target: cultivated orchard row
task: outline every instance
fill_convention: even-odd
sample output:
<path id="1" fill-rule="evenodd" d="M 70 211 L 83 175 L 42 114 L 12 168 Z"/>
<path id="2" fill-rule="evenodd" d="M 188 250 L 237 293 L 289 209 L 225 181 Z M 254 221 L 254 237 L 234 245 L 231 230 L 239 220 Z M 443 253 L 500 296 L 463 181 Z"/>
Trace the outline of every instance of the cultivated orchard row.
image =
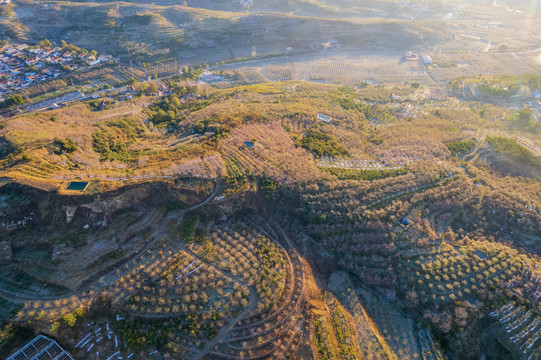
<path id="1" fill-rule="evenodd" d="M 281 252 L 272 241 L 258 234 L 241 227 L 238 231 L 228 227 L 209 234 L 208 240 L 198 249 L 194 249 L 200 257 L 205 258 L 222 270 L 246 284 L 255 288 L 261 300 L 258 305 L 262 310 L 268 307 L 280 298 L 284 286 L 285 268 L 285 261 Z"/>
<path id="2" fill-rule="evenodd" d="M 225 159 L 227 174 L 231 179 L 237 179 L 242 177 L 254 175 L 254 176 L 261 175 L 279 180 L 285 180 L 286 178 L 285 174 L 274 166 L 271 165 L 256 152 L 245 147 L 240 147 L 232 143 L 224 143 L 222 146 L 223 152 L 228 155 Z"/>
<path id="3" fill-rule="evenodd" d="M 410 255 L 402 261 L 407 267 L 411 266 L 418 271 L 413 272 L 410 270 L 404 280 L 407 287 L 413 287 L 419 290 L 420 301 L 442 303 L 466 300 L 470 297 L 475 297 L 480 290 L 495 287 L 503 289 L 505 284 L 515 275 L 520 273 L 521 264 L 516 257 L 516 250 L 504 247 L 495 250 L 491 243 L 476 242 L 474 246 L 465 246 L 456 250 L 448 246 L 436 245 L 434 254 L 414 256 Z M 481 250 L 486 253 L 487 259 L 482 259 L 474 254 L 474 250 Z M 441 252 L 437 250 L 443 248 Z"/>
<path id="4" fill-rule="evenodd" d="M 381 201 L 389 200 L 417 192 L 432 186 L 436 186 L 440 181 L 440 177 L 435 180 L 433 175 L 416 172 L 407 174 L 394 178 L 388 178 L 376 182 L 356 181 L 340 181 L 318 185 L 314 184 L 305 185 L 300 189 L 304 200 L 310 208 L 310 212 L 314 217 L 324 215 L 328 218 L 331 216 L 338 223 L 348 220 L 355 219 L 357 215 L 362 215 L 365 210 L 363 206 L 367 207 Z"/>
<path id="5" fill-rule="evenodd" d="M 135 359 L 159 357 L 169 353 L 194 355 L 204 347 L 231 318 L 240 315 L 240 319 L 221 344 L 213 350 L 215 357 L 261 356 L 273 354 L 282 354 L 287 357 L 308 345 L 309 324 L 301 312 L 304 303 L 301 294 L 303 286 L 302 266 L 298 263 L 293 267 L 290 257 L 274 241 L 247 225 L 237 223 L 233 225 L 212 228 L 210 233 L 189 246 L 186 250 L 180 250 L 171 244 L 164 243 L 158 251 L 146 251 L 115 271 L 118 281 L 99 294 L 111 300 L 116 313 L 128 319 L 113 324 L 119 332 L 118 344 L 113 347 L 104 347 L 108 342 L 101 337 L 91 336 L 90 341 L 77 344 L 83 352 L 92 357 L 113 353 L 122 356 L 132 353 Z M 156 351 L 144 338 L 142 330 L 147 328 L 149 339 L 159 335 L 161 345 Z M 93 297 L 98 294 L 92 290 L 89 296 Z"/>
<path id="6" fill-rule="evenodd" d="M 250 257 L 250 251 L 254 254 L 260 264 L 258 277 L 255 288 L 261 303 L 249 310 L 247 314 L 234 326 L 228 336 L 223 339 L 221 344 L 217 344 L 209 354 L 214 358 L 224 358 L 228 359 L 244 357 L 253 358 L 262 358 L 270 356 L 281 356 L 285 358 L 291 358 L 299 351 L 309 349 L 309 320 L 303 312 L 305 301 L 302 293 L 304 285 L 303 267 L 297 255 L 292 251 L 284 251 L 275 241 L 284 241 L 280 228 L 276 225 L 270 225 L 262 219 L 256 219 L 255 222 L 249 221 L 250 226 L 233 227 L 220 237 L 227 243 L 233 243 L 240 242 L 242 246 L 237 246 L 235 250 Z M 247 242 L 242 240 L 243 235 L 248 240 L 250 232 L 252 240 Z M 258 244 L 254 249 L 250 244 Z M 256 228 L 256 232 L 247 230 Z M 239 259 L 238 254 L 235 258 Z"/>
<path id="7" fill-rule="evenodd" d="M 408 77 L 417 78 L 425 78 L 427 69 L 418 61 L 404 61 L 402 55 L 387 55 L 375 53 L 352 52 L 347 54 L 307 56 L 281 60 L 272 60 L 261 64 L 261 74 L 272 81 L 301 80 L 324 80 L 330 82 L 337 82 L 344 81 L 349 84 L 353 80 L 360 82 L 365 78 L 391 77 L 398 78 Z"/>

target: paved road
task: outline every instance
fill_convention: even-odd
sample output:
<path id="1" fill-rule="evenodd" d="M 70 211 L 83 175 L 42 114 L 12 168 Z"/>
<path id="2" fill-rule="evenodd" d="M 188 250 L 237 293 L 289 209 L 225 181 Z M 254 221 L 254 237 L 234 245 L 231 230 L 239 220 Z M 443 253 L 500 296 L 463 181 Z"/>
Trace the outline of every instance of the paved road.
<path id="1" fill-rule="evenodd" d="M 51 107 L 54 103 L 65 103 L 80 100 L 86 96 L 77 90 L 73 92 L 65 94 L 56 98 L 44 101 L 39 103 L 31 104 L 26 107 L 24 111 L 29 112 Z"/>
<path id="2" fill-rule="evenodd" d="M 92 96 L 101 96 L 110 92 L 122 92 L 126 90 L 128 86 L 123 86 L 119 88 L 112 88 L 110 89 L 97 91 L 90 94 L 82 94 L 79 90 L 57 97 L 53 99 L 47 100 L 37 103 L 28 105 L 18 109 L 17 114 L 22 114 L 37 111 L 43 111 L 48 109 L 55 103 L 61 103 L 65 104 L 73 102 L 92 98 Z"/>

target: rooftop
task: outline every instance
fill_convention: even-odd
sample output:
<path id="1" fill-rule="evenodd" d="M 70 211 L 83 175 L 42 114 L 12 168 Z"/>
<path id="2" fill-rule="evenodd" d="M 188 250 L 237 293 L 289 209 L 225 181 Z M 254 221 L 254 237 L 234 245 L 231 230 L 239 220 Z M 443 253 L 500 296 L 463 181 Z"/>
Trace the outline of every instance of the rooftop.
<path id="1" fill-rule="evenodd" d="M 57 342 L 43 335 L 39 335 L 6 359 L 9 360 L 71 360 L 75 360 L 68 352 L 61 348 Z"/>

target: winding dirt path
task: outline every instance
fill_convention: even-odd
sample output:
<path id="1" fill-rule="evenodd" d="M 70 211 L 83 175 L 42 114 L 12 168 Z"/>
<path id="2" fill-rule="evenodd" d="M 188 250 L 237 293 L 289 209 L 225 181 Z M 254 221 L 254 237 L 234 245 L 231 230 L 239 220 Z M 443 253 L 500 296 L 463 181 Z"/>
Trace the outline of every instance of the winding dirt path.
<path id="1" fill-rule="evenodd" d="M 206 200 L 201 203 L 190 208 L 185 211 L 189 211 L 194 210 L 196 209 L 203 206 L 212 200 L 213 198 L 217 193 L 219 189 L 220 185 L 220 183 L 218 179 L 216 182 L 215 188 L 213 192 Z"/>
<path id="2" fill-rule="evenodd" d="M 238 315 L 234 318 L 229 321 L 226 325 L 221 328 L 216 336 L 208 343 L 206 345 L 201 352 L 200 352 L 192 359 L 199 360 L 203 359 L 206 355 L 210 353 L 215 346 L 224 339 L 224 338 L 235 325 L 239 321 L 245 317 L 256 307 L 254 291 L 251 287 L 250 289 L 250 298 L 248 306 Z"/>

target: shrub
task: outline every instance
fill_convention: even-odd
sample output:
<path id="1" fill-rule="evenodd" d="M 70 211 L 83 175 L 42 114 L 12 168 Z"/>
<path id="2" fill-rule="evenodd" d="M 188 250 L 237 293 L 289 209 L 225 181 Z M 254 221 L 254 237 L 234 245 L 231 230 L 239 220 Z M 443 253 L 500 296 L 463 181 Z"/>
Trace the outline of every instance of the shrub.
<path id="1" fill-rule="evenodd" d="M 260 189 L 266 191 L 273 191 L 278 189 L 279 185 L 279 183 L 278 183 L 272 179 L 268 178 L 261 178 L 259 182 L 260 184 Z"/>
<path id="2" fill-rule="evenodd" d="M 195 214 L 191 214 L 184 220 L 179 229 L 180 235 L 183 240 L 187 242 L 190 242 L 194 240 L 196 233 L 196 229 L 199 222 L 199 215 Z"/>
<path id="3" fill-rule="evenodd" d="M 127 141 L 123 140 L 118 133 L 113 131 L 106 130 L 95 131 L 92 135 L 93 141 L 93 149 L 101 155 L 101 160 L 104 161 L 105 160 L 126 159 L 128 155 L 127 145 Z"/>
<path id="4" fill-rule="evenodd" d="M 23 162 L 30 162 L 32 160 L 32 156 L 26 153 L 23 153 L 22 158 L 21 158 Z"/>
<path id="5" fill-rule="evenodd" d="M 514 116 L 514 120 L 518 127 L 524 130 L 532 132 L 538 132 L 541 126 L 533 119 L 532 112 L 531 108 L 524 108 L 520 110 L 515 112 Z"/>
<path id="6" fill-rule="evenodd" d="M 72 138 L 68 138 L 62 139 L 55 137 L 53 141 L 53 142 L 56 146 L 54 150 L 55 154 L 60 154 L 63 152 L 71 153 L 77 150 L 77 145 L 75 142 Z"/>

